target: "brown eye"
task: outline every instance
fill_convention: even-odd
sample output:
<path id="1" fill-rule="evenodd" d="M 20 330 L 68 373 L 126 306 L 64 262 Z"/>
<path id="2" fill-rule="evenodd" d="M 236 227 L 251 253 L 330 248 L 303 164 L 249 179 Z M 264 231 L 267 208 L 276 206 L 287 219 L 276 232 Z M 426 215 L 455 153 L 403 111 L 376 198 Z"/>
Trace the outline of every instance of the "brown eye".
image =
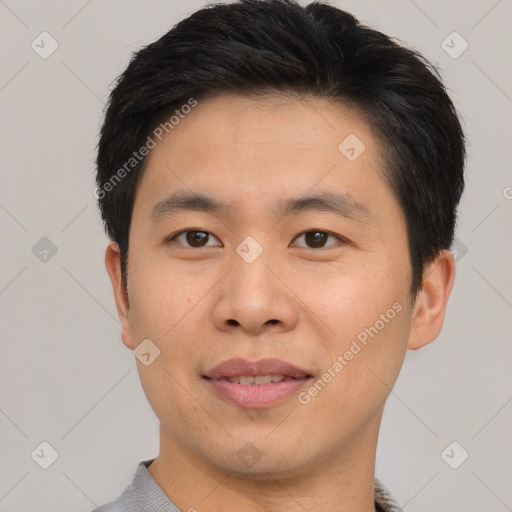
<path id="1" fill-rule="evenodd" d="M 323 231 L 308 231 L 303 233 L 296 238 L 296 240 L 301 240 L 299 239 L 304 238 L 304 244 L 299 244 L 295 243 L 297 246 L 310 248 L 315 249 L 327 247 L 334 244 L 333 243 L 326 245 L 327 242 L 330 238 L 334 240 L 334 243 L 341 241 L 341 239 L 335 236 Z"/>
<path id="2" fill-rule="evenodd" d="M 197 230 L 190 230 L 186 231 L 182 231 L 173 237 L 168 241 L 174 241 L 183 245 L 187 247 L 196 248 L 211 246 L 213 244 L 208 244 L 211 238 L 218 241 L 216 237 L 205 231 Z"/>

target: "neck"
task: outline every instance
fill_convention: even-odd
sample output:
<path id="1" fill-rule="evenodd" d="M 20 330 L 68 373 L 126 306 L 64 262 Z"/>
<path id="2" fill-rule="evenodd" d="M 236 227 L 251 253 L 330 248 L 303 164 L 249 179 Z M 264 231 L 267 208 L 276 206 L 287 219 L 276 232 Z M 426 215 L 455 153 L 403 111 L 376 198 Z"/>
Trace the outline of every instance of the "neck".
<path id="1" fill-rule="evenodd" d="M 149 473 L 173 503 L 181 510 L 188 512 L 223 512 L 227 510 L 243 510 L 247 512 L 302 512 L 306 510 L 312 512 L 329 510 L 339 512 L 375 512 L 374 491 L 375 454 L 380 417 L 346 443 L 345 446 L 320 460 L 312 461 L 308 468 L 297 468 L 294 474 L 282 474 L 275 471 L 250 476 L 223 470 L 179 444 L 160 426 L 160 454 L 148 468 Z"/>

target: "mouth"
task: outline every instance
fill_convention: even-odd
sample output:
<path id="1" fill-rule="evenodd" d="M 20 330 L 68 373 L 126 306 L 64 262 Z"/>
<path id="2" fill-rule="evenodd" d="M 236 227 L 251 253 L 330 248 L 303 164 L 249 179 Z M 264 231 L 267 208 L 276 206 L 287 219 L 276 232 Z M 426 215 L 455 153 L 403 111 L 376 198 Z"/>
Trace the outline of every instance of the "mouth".
<path id="1" fill-rule="evenodd" d="M 232 383 L 243 385 L 263 385 L 285 381 L 294 380 L 301 380 L 294 377 L 289 377 L 282 375 L 260 375 L 256 376 L 254 375 L 244 376 L 240 375 L 241 376 L 228 377 L 224 379 Z"/>
<path id="2" fill-rule="evenodd" d="M 313 376 L 306 371 L 300 369 L 289 363 L 276 359 L 265 358 L 258 361 L 249 361 L 242 359 L 231 359 L 218 365 L 202 376 L 211 391 L 220 399 L 244 408 L 261 408 L 274 406 L 282 402 L 298 392 Z"/>

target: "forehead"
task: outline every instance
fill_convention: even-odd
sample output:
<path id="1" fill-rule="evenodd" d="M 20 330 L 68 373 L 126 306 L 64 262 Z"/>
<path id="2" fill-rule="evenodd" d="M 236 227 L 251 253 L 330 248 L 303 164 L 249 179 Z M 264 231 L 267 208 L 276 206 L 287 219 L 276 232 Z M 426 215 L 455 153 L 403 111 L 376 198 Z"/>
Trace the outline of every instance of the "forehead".
<path id="1" fill-rule="evenodd" d="M 364 120 L 352 108 L 323 99 L 287 97 L 282 95 L 269 95 L 258 98 L 243 97 L 225 94 L 201 101 L 189 114 L 183 116 L 170 132 L 165 134 L 148 155 L 143 176 L 137 193 L 138 201 L 160 202 L 174 190 L 187 190 L 191 194 L 202 194 L 222 198 L 222 202 L 242 206 L 250 202 L 261 204 L 268 198 L 303 196 L 316 190 L 349 193 L 360 203 L 376 201 L 376 195 L 390 193 L 382 175 L 381 150 L 380 143 Z"/>

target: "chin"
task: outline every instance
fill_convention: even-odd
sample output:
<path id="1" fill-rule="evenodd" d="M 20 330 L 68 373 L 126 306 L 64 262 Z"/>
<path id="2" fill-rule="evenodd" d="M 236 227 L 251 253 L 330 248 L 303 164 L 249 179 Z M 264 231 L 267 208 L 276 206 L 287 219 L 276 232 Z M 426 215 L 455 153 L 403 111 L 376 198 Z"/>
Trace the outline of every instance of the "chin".
<path id="1" fill-rule="evenodd" d="M 307 455 L 303 450 L 303 446 L 283 446 L 282 440 L 276 438 L 273 444 L 263 437 L 260 441 L 249 437 L 245 438 L 247 442 L 242 442 L 243 436 L 235 436 L 236 442 L 235 449 L 232 441 L 229 446 L 217 447 L 216 451 L 203 454 L 212 465 L 233 476 L 248 479 L 266 481 L 270 481 L 277 478 L 282 479 L 291 478 L 301 474 L 306 463 Z M 216 457 L 220 453 L 222 457 Z M 241 448 L 236 448 L 240 444 Z"/>
<path id="2" fill-rule="evenodd" d="M 298 465 L 298 461 L 290 458 L 286 461 L 264 460 L 262 459 L 251 467 L 236 460 L 235 464 L 231 461 L 220 469 L 229 473 L 231 477 L 236 477 L 251 480 L 264 482 L 275 481 L 276 479 L 283 480 L 290 479 L 299 476 L 304 472 L 300 469 L 302 465 Z"/>

